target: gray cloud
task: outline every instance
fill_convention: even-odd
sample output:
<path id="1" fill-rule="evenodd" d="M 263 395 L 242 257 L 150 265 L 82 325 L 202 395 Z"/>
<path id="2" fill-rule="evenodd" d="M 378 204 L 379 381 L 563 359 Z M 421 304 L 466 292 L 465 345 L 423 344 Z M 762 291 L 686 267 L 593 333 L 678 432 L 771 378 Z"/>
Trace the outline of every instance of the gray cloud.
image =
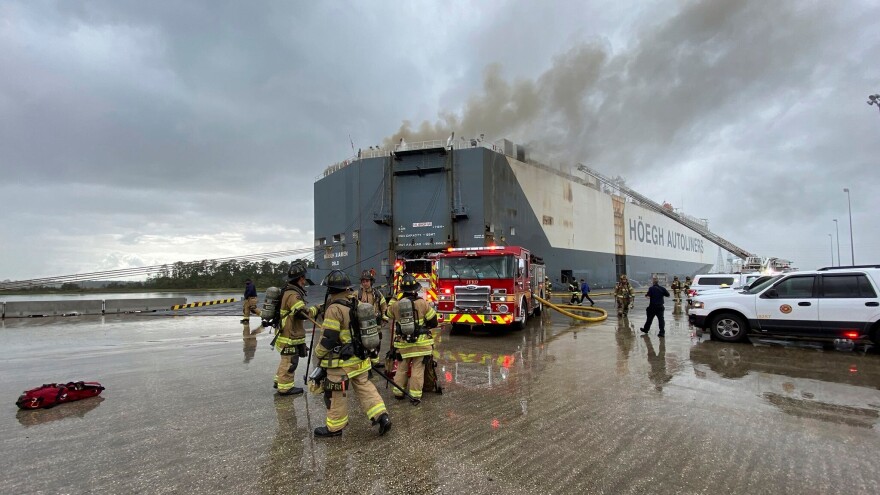
<path id="1" fill-rule="evenodd" d="M 326 166 L 351 154 L 350 136 L 358 148 L 396 140 L 444 139 L 453 128 L 458 136 L 510 137 L 554 163 L 585 162 L 610 175 L 624 174 L 635 189 L 709 219 L 714 230 L 761 254 L 791 256 L 805 267 L 825 262 L 824 238 L 833 228 L 830 218 L 847 218 L 842 187 L 852 187 L 857 255 L 880 249 L 870 213 L 880 206 L 869 190 L 877 182 L 878 118 L 864 103 L 865 95 L 876 92 L 880 69 L 868 62 L 878 50 L 878 7 L 868 3 L 691 1 L 674 4 L 633 2 L 506 2 L 492 5 L 313 3 L 131 2 L 4 2 L 0 12 L 0 190 L 8 206 L 0 234 L 0 279 L 37 276 L 275 250 L 312 245 L 312 180 Z M 842 229 L 842 249 L 848 249 L 848 232 Z"/>
<path id="2" fill-rule="evenodd" d="M 710 218 L 712 227 L 735 242 L 764 255 L 799 256 L 807 268 L 824 262 L 824 254 L 804 252 L 822 241 L 830 216 L 839 216 L 841 188 L 849 182 L 880 183 L 880 170 L 870 164 L 877 152 L 876 127 L 867 121 L 863 100 L 876 82 L 877 70 L 864 67 L 862 54 L 876 52 L 878 39 L 864 34 L 877 27 L 877 8 L 844 11 L 831 4 L 795 2 L 704 2 L 686 2 L 681 10 L 655 24 L 644 19 L 632 35 L 634 40 L 619 50 L 604 41 L 581 42 L 554 57 L 551 67 L 534 78 L 504 79 L 501 65 L 489 65 L 484 73 L 482 90 L 470 96 L 461 110 L 441 110 L 437 120 L 415 125 L 406 120 L 384 143 L 390 146 L 402 137 L 410 141 L 442 137 L 453 131 L 465 136 L 509 137 L 527 144 L 546 161 L 572 164 L 584 161 L 609 175 L 624 174 L 633 186 L 660 201 L 665 199 L 684 207 L 697 216 Z M 799 230 L 800 246 L 785 243 L 794 228 Z M 861 208 L 880 205 L 863 192 Z M 865 231 L 866 246 L 878 244 L 874 234 Z"/>

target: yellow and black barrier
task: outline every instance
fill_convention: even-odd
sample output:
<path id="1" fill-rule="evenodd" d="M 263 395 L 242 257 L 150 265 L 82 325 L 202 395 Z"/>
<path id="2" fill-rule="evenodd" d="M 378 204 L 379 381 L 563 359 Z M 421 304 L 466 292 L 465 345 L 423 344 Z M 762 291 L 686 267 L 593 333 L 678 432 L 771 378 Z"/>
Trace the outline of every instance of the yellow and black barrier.
<path id="1" fill-rule="evenodd" d="M 184 309 L 201 307 L 213 305 L 233 303 L 239 300 L 236 298 L 228 298 L 225 299 L 197 302 L 180 305 L 176 305 L 172 306 L 171 310 L 177 310 Z"/>

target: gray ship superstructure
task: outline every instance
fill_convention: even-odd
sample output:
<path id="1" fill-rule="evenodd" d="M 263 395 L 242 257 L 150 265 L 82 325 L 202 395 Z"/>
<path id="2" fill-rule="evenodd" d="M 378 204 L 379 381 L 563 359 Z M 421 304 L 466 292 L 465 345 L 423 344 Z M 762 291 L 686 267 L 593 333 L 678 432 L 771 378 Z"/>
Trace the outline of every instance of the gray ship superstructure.
<path id="1" fill-rule="evenodd" d="M 473 140 L 466 143 L 436 141 L 397 145 L 393 151 L 373 150 L 359 152 L 359 156 L 327 168 L 314 184 L 316 277 L 333 268 L 344 269 L 355 278 L 362 270 L 375 269 L 378 284 L 386 283 L 397 257 L 416 258 L 451 247 L 472 247 L 490 245 L 520 245 L 545 260 L 548 274 L 555 285 L 569 278 L 584 279 L 598 287 L 610 287 L 623 272 L 632 279 L 646 284 L 654 273 L 684 276 L 707 272 L 713 266 L 719 246 L 742 257 L 750 254 L 710 232 L 702 221 L 673 211 L 666 205 L 658 205 L 626 187 L 620 180 L 609 179 L 581 165 L 585 179 L 527 159 L 524 149 L 504 139 L 489 147 Z"/>

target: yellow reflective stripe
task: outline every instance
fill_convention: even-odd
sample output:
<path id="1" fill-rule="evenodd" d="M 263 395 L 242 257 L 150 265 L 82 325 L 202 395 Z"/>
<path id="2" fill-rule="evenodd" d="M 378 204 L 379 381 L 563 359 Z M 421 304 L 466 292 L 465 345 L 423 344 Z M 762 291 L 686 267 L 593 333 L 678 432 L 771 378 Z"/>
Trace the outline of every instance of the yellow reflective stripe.
<path id="1" fill-rule="evenodd" d="M 366 413 L 367 417 L 371 420 L 388 411 L 387 410 L 384 402 L 381 402 L 369 409 Z"/>
<path id="2" fill-rule="evenodd" d="M 401 357 L 404 359 L 417 357 L 431 355 L 432 351 L 428 350 L 426 351 L 401 352 Z"/>
<path id="3" fill-rule="evenodd" d="M 287 346 L 295 346 L 305 344 L 306 339 L 304 338 L 290 339 L 282 337 L 278 337 L 275 347 L 278 351 Z"/>
<path id="4" fill-rule="evenodd" d="M 291 308 L 291 311 L 294 312 L 299 310 L 305 307 L 305 305 L 304 301 L 300 300 L 299 300 L 295 302 Z"/>
<path id="5" fill-rule="evenodd" d="M 394 341 L 394 347 L 399 348 L 406 348 L 426 346 L 433 345 L 435 341 L 431 335 L 426 334 L 420 336 L 416 342 L 410 342 Z"/>
<path id="6" fill-rule="evenodd" d="M 348 422 L 348 416 L 346 416 L 337 420 L 333 420 L 328 417 L 326 419 L 326 424 L 329 429 L 336 429 L 333 431 L 338 431 L 342 427 L 346 426 Z"/>
<path id="7" fill-rule="evenodd" d="M 367 372 L 371 370 L 372 364 L 368 358 L 367 360 L 363 360 L 355 366 L 358 366 L 356 370 L 347 371 L 348 378 L 353 378 L 357 376 Z"/>
<path id="8" fill-rule="evenodd" d="M 295 382 L 279 382 L 278 385 L 278 390 L 283 392 L 288 390 L 294 388 Z"/>
<path id="9" fill-rule="evenodd" d="M 360 365 L 364 360 L 354 357 L 347 360 L 342 360 L 338 358 L 328 359 L 322 359 L 319 363 L 321 367 L 328 368 L 336 368 L 352 366 Z"/>
<path id="10" fill-rule="evenodd" d="M 314 306 L 313 306 L 308 309 L 308 313 L 310 317 L 314 318 L 317 316 L 318 312 L 318 308 Z"/>
<path id="11" fill-rule="evenodd" d="M 422 390 L 414 390 L 410 389 L 409 392 L 411 396 L 417 399 L 419 399 L 421 398 L 423 393 Z"/>
<path id="12" fill-rule="evenodd" d="M 346 344 L 352 342 L 351 333 L 350 329 L 346 328 L 347 329 L 342 329 L 340 332 L 339 339 L 341 343 Z"/>
<path id="13" fill-rule="evenodd" d="M 341 326 L 340 322 L 334 319 L 329 319 L 325 318 L 322 324 L 322 326 L 326 329 L 334 330 L 339 331 Z"/>
<path id="14" fill-rule="evenodd" d="M 435 315 L 436 317 L 436 312 L 433 308 L 429 307 L 428 311 L 425 314 L 425 319 L 432 319 Z"/>

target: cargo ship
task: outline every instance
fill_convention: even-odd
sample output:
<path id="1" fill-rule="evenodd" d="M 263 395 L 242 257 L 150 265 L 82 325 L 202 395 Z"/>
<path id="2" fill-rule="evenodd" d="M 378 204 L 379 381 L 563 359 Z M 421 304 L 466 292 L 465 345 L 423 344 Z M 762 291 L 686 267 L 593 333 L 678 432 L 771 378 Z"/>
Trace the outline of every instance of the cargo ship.
<path id="1" fill-rule="evenodd" d="M 375 271 L 378 285 L 390 282 L 396 259 L 422 258 L 451 247 L 473 247 L 498 245 L 521 246 L 544 259 L 548 276 L 555 285 L 583 278 L 596 287 L 611 287 L 622 273 L 640 285 L 648 284 L 654 274 L 683 277 L 708 272 L 723 250 L 744 259 L 753 255 L 708 230 L 707 221 L 686 215 L 667 204 L 658 204 L 627 187 L 621 178 L 610 178 L 582 164 L 575 170 L 558 169 L 530 159 L 525 148 L 505 139 L 490 144 L 477 139 L 458 141 L 451 139 L 411 143 L 402 141 L 391 149 L 372 148 L 327 168 L 314 182 L 314 255 L 317 278 L 338 267 L 356 279 L 363 269 Z"/>

